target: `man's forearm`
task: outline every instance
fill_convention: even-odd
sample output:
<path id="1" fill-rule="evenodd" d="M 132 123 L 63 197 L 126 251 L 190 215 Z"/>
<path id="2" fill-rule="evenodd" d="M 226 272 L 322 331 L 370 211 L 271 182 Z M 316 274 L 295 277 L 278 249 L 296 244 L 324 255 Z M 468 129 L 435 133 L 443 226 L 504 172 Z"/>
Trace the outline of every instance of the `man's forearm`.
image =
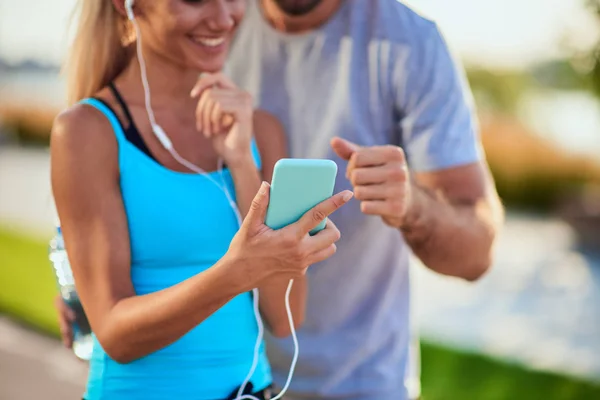
<path id="1" fill-rule="evenodd" d="M 451 201 L 440 192 L 434 192 L 412 183 L 412 206 L 401 229 L 405 239 L 414 252 L 427 267 L 439 273 L 475 281 L 486 272 L 492 261 L 493 244 L 499 227 L 503 218 L 503 211 L 500 202 L 494 193 L 475 201 Z"/>

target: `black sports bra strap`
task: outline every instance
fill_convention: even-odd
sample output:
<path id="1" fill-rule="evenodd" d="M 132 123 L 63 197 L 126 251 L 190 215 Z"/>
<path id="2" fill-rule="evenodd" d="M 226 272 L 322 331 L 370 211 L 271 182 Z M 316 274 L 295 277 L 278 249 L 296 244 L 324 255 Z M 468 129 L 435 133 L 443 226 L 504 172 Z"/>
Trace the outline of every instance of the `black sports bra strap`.
<path id="1" fill-rule="evenodd" d="M 114 82 L 110 82 L 108 86 L 116 100 L 119 104 L 127 119 L 129 124 L 129 126 L 135 126 L 134 121 L 128 107 L 127 106 L 124 100 L 114 84 Z"/>
<path id="2" fill-rule="evenodd" d="M 150 158 L 157 162 L 158 162 L 148 148 L 135 124 L 135 123 L 126 104 L 113 82 L 108 84 L 108 85 L 115 99 L 122 109 L 129 124 L 126 128 L 123 123 L 119 120 L 120 125 L 123 129 L 126 139 Z M 97 99 L 100 101 L 116 115 L 111 107 L 105 102 L 100 99 Z"/>

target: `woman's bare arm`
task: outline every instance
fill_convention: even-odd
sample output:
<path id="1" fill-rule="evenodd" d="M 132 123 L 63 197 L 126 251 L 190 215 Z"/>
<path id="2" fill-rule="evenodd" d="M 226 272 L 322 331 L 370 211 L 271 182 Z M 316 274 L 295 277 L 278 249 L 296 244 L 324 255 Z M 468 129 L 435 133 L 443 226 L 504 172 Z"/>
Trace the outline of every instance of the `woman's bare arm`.
<path id="1" fill-rule="evenodd" d="M 119 185 L 118 149 L 115 137 L 107 120 L 99 113 L 88 106 L 78 105 L 58 117 L 53 128 L 51 143 L 51 175 L 53 192 L 80 298 L 93 330 L 108 355 L 116 361 L 126 363 L 158 350 L 175 341 L 204 320 L 238 294 L 251 290 L 260 274 L 244 275 L 236 264 L 222 260 L 213 267 L 175 286 L 148 295 L 136 296 L 130 277 L 130 245 L 127 221 Z"/>

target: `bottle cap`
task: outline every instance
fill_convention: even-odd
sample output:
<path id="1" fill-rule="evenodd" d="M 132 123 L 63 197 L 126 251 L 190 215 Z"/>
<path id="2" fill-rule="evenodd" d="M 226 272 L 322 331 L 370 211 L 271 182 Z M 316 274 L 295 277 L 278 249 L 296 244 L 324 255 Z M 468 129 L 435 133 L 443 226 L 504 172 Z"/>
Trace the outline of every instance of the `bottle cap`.
<path id="1" fill-rule="evenodd" d="M 60 219 L 57 217 L 54 218 L 54 222 L 56 229 L 56 230 L 58 234 L 62 234 Z"/>

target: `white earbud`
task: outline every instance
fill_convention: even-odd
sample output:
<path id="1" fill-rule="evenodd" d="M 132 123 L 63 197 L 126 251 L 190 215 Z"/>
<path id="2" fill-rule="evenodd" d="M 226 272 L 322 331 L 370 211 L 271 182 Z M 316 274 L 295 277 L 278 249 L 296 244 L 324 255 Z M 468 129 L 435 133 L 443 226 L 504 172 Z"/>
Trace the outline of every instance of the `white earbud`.
<path id="1" fill-rule="evenodd" d="M 136 32 L 136 45 L 145 97 L 145 104 L 149 120 L 154 134 L 166 150 L 171 154 L 174 159 L 187 168 L 207 178 L 223 192 L 236 217 L 239 227 L 243 222 L 238 208 L 227 188 L 222 174 L 223 166 L 223 160 L 219 158 L 218 170 L 222 186 L 203 170 L 179 155 L 165 131 L 156 121 L 151 105 L 151 96 L 143 54 L 141 33 L 134 14 L 133 7 L 135 0 L 125 0 L 125 5 L 127 16 L 132 23 Z M 258 327 L 258 333 L 252 365 L 246 378 L 239 389 L 235 400 L 259 400 L 251 395 L 242 395 L 243 391 L 253 375 L 258 363 L 260 346 L 263 340 L 264 328 L 259 308 L 259 294 L 258 289 L 253 289 L 253 304 L 255 316 Z M 284 395 L 290 384 L 298 357 L 299 349 L 293 318 L 289 301 L 293 280 L 289 281 L 285 297 L 285 306 L 295 347 L 294 354 L 286 383 L 281 392 L 271 400 L 278 400 Z"/>
<path id="2" fill-rule="evenodd" d="M 135 0 L 125 0 L 125 6 L 127 14 L 129 20 L 132 21 L 136 18 L 135 17 L 133 10 L 133 7 Z"/>

